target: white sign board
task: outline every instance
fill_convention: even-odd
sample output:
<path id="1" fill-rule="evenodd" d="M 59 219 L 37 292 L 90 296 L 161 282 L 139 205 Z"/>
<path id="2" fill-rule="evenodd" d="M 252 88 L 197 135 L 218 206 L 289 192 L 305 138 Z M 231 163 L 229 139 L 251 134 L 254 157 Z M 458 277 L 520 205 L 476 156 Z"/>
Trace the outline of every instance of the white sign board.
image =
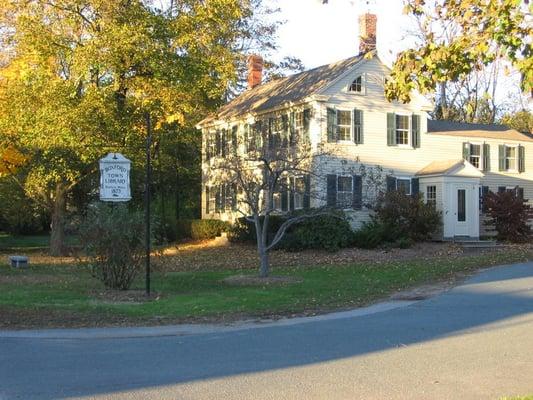
<path id="1" fill-rule="evenodd" d="M 110 153 L 105 157 L 100 160 L 100 200 L 105 201 L 118 202 L 127 201 L 131 200 L 130 179 L 131 160 L 129 160 L 119 153 Z"/>

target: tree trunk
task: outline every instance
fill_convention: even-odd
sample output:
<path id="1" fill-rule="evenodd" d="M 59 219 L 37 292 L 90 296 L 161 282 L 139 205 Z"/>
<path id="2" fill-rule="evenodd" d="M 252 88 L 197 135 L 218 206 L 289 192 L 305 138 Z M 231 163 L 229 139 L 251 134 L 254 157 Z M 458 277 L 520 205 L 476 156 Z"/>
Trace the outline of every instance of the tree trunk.
<path id="1" fill-rule="evenodd" d="M 269 256 L 268 252 L 263 250 L 263 251 L 259 253 L 260 261 L 260 276 L 261 278 L 265 278 L 269 276 Z"/>
<path id="2" fill-rule="evenodd" d="M 266 239 L 263 228 L 261 225 L 260 217 L 256 214 L 254 217 L 255 226 L 256 230 L 257 246 L 260 262 L 260 271 L 259 276 L 262 278 L 268 277 L 269 273 L 269 255 L 266 249 Z"/>
<path id="3" fill-rule="evenodd" d="M 50 254 L 52 256 L 60 256 L 64 254 L 65 247 L 64 244 L 65 234 L 64 230 L 65 226 L 66 200 L 66 192 L 63 184 L 59 183 L 56 186 L 53 202 L 53 206 L 51 220 Z"/>

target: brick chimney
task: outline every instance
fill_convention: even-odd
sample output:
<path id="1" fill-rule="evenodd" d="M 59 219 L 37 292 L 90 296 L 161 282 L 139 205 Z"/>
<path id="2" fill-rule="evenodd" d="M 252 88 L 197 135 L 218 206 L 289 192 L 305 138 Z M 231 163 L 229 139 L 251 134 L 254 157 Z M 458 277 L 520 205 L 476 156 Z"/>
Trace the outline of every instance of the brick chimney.
<path id="1" fill-rule="evenodd" d="M 359 51 L 360 55 L 364 54 L 368 52 L 376 49 L 377 15 L 369 13 L 364 14 L 359 16 L 359 26 L 360 38 Z"/>
<path id="2" fill-rule="evenodd" d="M 262 82 L 263 62 L 263 58 L 259 55 L 254 54 L 249 56 L 247 61 L 248 63 L 248 89 L 251 89 L 261 84 Z"/>

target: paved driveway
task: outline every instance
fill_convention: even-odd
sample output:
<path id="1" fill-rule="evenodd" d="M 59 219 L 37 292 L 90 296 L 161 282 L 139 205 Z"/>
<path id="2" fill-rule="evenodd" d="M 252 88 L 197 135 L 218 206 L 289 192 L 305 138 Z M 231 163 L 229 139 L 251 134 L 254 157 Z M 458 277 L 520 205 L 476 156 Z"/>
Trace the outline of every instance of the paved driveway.
<path id="1" fill-rule="evenodd" d="M 263 326 L 245 326 L 228 329 L 199 329 L 193 334 L 161 336 L 115 338 L 117 331 L 79 331 L 40 335 L 21 333 L 0 333 L 0 400 L 13 399 L 95 398 L 102 399 L 423 399 L 497 399 L 503 395 L 533 394 L 533 263 L 489 269 L 445 294 L 401 307 L 364 315 L 342 314 L 332 317 Z M 175 331 L 160 331 L 169 335 Z"/>

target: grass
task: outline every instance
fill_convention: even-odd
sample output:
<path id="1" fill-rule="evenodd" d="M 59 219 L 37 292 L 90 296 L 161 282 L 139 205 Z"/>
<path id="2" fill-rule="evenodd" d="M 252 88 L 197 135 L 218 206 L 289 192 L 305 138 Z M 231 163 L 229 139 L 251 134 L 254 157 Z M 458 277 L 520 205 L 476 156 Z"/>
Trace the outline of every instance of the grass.
<path id="1" fill-rule="evenodd" d="M 28 235 L 20 236 L 8 234 L 9 233 L 0 232 L 0 250 L 33 250 L 47 248 L 49 245 L 49 235 L 45 234 L 41 235 Z"/>
<path id="2" fill-rule="evenodd" d="M 232 286 L 223 282 L 224 278 L 235 275 L 235 271 L 214 271 L 154 273 L 152 279 L 153 290 L 160 294 L 160 299 L 138 303 L 107 302 L 96 299 L 93 293 L 104 290 L 100 283 L 90 276 L 88 269 L 82 265 L 34 265 L 26 270 L 16 270 L 0 265 L 0 306 L 24 310 L 64 312 L 82 315 L 89 313 L 124 317 L 132 321 L 148 321 L 155 316 L 173 321 L 203 318 L 218 318 L 232 316 L 257 316 L 308 313 L 365 305 L 401 290 L 428 283 L 453 280 L 457 276 L 486 266 L 524 261 L 524 253 L 517 251 L 506 252 L 451 259 L 422 260 L 391 262 L 379 264 L 364 263 L 340 266 L 319 266 L 311 268 L 288 267 L 275 269 L 274 274 L 300 278 L 302 282 L 281 286 L 268 285 L 260 286 Z M 132 289 L 143 289 L 143 279 L 137 279 Z"/>

